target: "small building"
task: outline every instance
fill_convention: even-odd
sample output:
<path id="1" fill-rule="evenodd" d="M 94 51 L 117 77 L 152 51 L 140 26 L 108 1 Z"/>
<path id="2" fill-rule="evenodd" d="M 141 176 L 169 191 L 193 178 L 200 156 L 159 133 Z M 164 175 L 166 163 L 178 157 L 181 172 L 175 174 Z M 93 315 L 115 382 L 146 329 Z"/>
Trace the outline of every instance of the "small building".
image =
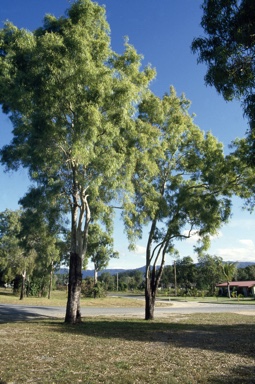
<path id="1" fill-rule="evenodd" d="M 236 292 L 237 295 L 241 294 L 245 297 L 254 297 L 255 299 L 255 281 L 231 281 L 233 282 L 229 282 L 230 292 Z M 216 287 L 219 288 L 219 295 L 222 296 L 227 296 L 228 283 L 224 281 L 224 283 L 217 284 Z"/>

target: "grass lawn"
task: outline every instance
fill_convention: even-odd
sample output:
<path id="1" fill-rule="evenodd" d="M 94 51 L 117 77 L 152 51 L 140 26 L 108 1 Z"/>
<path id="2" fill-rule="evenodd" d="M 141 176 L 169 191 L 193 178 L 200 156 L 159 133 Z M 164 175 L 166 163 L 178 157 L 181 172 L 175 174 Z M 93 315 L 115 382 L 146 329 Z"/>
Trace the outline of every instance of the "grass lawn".
<path id="1" fill-rule="evenodd" d="M 26 297 L 21 301 L 18 296 L 14 296 L 12 293 L 12 289 L 8 288 L 0 288 L 0 304 L 24 305 L 43 306 L 66 306 L 67 300 L 67 292 L 63 291 L 58 291 L 56 290 L 52 291 L 51 299 L 45 298 L 31 297 Z M 118 297 L 108 297 L 104 298 L 95 298 L 97 299 L 89 298 L 81 298 L 81 306 L 111 307 L 144 307 L 144 301 L 142 300 L 133 299 Z"/>
<path id="2" fill-rule="evenodd" d="M 0 384 L 30 383 L 61 384 L 79 383 L 94 384 L 105 383 L 132 384 L 136 383 L 175 384 L 215 383 L 242 384 L 254 383 L 255 371 L 254 348 L 255 343 L 254 330 L 255 316 L 244 316 L 232 314 L 197 314 L 195 315 L 173 315 L 168 318 L 150 322 L 142 320 L 113 318 L 109 319 L 91 318 L 84 319 L 83 323 L 75 326 L 67 325 L 59 320 L 47 320 L 6 323 L 1 324 L 0 329 L 1 348 L 0 353 Z"/>
<path id="3" fill-rule="evenodd" d="M 67 298 L 67 292 L 63 291 L 54 290 L 51 295 L 51 299 L 34 297 L 26 297 L 21 301 L 18 296 L 14 296 L 11 288 L 0 288 L 0 304 L 8 304 L 49 306 L 66 306 Z M 105 298 L 81 298 L 81 306 L 112 307 L 110 306 L 117 307 L 115 306 L 124 307 L 144 307 L 144 300 L 136 300 L 138 295 L 140 299 L 143 292 L 139 293 L 141 294 L 128 293 L 128 297 L 123 298 L 123 296 L 127 296 L 127 293 L 118 292 L 118 296 L 114 296 L 114 291 L 112 295 Z M 165 304 L 170 304 L 176 301 L 193 302 L 211 303 L 224 304 L 255 305 L 255 300 L 252 298 L 240 298 L 242 299 L 234 298 L 229 299 L 225 297 L 171 297 L 160 295 L 158 295 L 158 300 L 163 303 L 158 302 L 156 306 L 161 306 Z"/>
<path id="4" fill-rule="evenodd" d="M 173 314 L 166 318 L 158 319 L 152 322 L 136 319 L 86 317 L 80 325 L 73 326 L 65 324 L 60 319 L 36 320 L 21 322 L 6 322 L 0 324 L 0 384 L 18 384 L 22 383 L 59 384 L 81 383 L 86 384 L 146 384 L 194 384 L 199 383 L 254 384 L 255 370 L 255 343 L 254 328 L 255 316 L 232 314 L 197 314 L 189 315 Z M 145 305 L 142 300 L 118 298 L 108 298 L 104 299 L 82 299 L 83 305 L 110 306 L 124 306 Z M 66 293 L 54 291 L 51 301 L 46 299 L 25 298 L 23 304 L 34 305 L 66 305 Z M 0 303 L 22 303 L 5 290 L 0 292 Z"/>
<path id="5" fill-rule="evenodd" d="M 219 304 L 226 304 L 251 305 L 255 305 L 255 299 L 250 297 L 246 298 L 233 298 L 229 299 L 228 297 L 170 297 L 158 296 L 159 301 L 160 300 L 173 302 L 175 301 L 194 302 L 207 303 L 214 304 L 212 303 Z"/>

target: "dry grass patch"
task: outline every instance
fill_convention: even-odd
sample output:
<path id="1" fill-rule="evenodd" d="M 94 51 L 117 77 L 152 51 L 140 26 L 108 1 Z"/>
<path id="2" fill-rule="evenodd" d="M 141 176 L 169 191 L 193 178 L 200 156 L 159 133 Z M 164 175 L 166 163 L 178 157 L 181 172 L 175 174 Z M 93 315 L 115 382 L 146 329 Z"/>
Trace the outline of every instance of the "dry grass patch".
<path id="1" fill-rule="evenodd" d="M 2 324 L 0 328 L 1 347 L 0 352 L 0 383 L 10 383 L 14 384 L 25 383 L 51 384 L 56 383 L 113 384 L 131 384 L 138 383 L 177 384 L 214 383 L 241 384 L 254 383 L 254 324 L 255 316 L 244 316 L 229 314 L 197 314 L 195 315 L 173 315 L 168 318 L 149 322 L 143 320 L 114 318 L 110 319 L 86 318 L 83 323 L 75 326 L 65 325 L 60 320 Z"/>

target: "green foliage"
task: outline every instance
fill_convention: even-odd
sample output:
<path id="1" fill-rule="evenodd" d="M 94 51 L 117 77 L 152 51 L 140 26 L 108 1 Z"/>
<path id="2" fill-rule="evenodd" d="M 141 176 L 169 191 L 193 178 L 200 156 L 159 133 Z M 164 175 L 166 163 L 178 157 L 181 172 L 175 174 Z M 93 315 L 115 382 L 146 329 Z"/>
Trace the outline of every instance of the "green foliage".
<path id="1" fill-rule="evenodd" d="M 104 284 L 103 284 L 99 282 L 98 282 L 94 285 L 93 294 L 94 298 L 99 298 L 106 297 L 106 290 Z"/>
<path id="2" fill-rule="evenodd" d="M 174 267 L 170 265 L 166 265 L 168 266 L 165 266 L 163 271 L 160 284 L 162 288 L 166 289 L 167 288 L 171 285 L 172 286 L 174 286 Z"/>
<path id="3" fill-rule="evenodd" d="M 61 273 L 55 273 L 56 283 L 57 289 L 59 290 L 63 290 L 64 289 L 65 291 L 68 283 L 68 273 L 59 274 Z"/>
<path id="4" fill-rule="evenodd" d="M 244 281 L 255 280 L 255 265 L 250 265 L 244 268 L 238 268 L 237 273 L 237 280 L 242 281 Z"/>
<path id="5" fill-rule="evenodd" d="M 98 281 L 103 283 L 106 291 L 115 291 L 117 287 L 116 275 L 112 275 L 108 272 L 104 272 L 99 276 Z"/>
<path id="6" fill-rule="evenodd" d="M 194 263 L 192 258 L 188 256 L 187 257 L 179 258 L 176 263 L 177 291 L 177 296 L 186 297 L 184 296 L 193 297 L 218 296 L 219 290 L 215 285 L 227 279 L 223 274 L 223 267 L 224 263 L 221 257 L 214 255 L 204 254 L 199 256 L 198 263 Z M 132 270 L 118 273 L 118 287 L 119 291 L 138 291 L 144 289 L 144 274 L 139 270 Z M 171 265 L 165 265 L 160 282 L 160 290 L 157 295 L 164 296 L 175 296 L 174 281 L 174 267 Z M 236 269 L 236 275 L 234 276 L 234 280 L 241 281 L 255 280 L 255 265 L 251 265 L 245 268 L 240 268 Z M 108 272 L 104 272 L 98 277 L 99 281 L 103 283 L 106 289 L 110 291 L 116 290 L 116 275 L 112 275 Z M 92 282 L 92 278 L 88 280 Z"/>
<path id="7" fill-rule="evenodd" d="M 94 280 L 91 278 L 88 277 L 84 279 L 82 283 L 81 292 L 84 297 L 89 297 L 98 298 L 105 297 L 106 295 L 106 290 L 105 285 L 104 283 L 99 281 L 95 284 Z"/>
<path id="8" fill-rule="evenodd" d="M 88 297 L 92 297 L 93 295 L 94 282 L 92 278 L 88 278 L 87 276 L 87 278 L 83 280 L 81 288 L 81 292 L 83 296 Z"/>
<path id="9" fill-rule="evenodd" d="M 144 276 L 142 272 L 138 270 L 132 270 L 124 272 L 118 274 L 118 289 L 121 291 L 132 291 L 144 289 Z"/>
<path id="10" fill-rule="evenodd" d="M 27 296 L 44 297 L 46 297 L 48 293 L 49 281 L 49 276 L 45 275 L 47 276 L 39 276 L 41 277 L 32 276 L 26 284 L 26 290 Z"/>
<path id="11" fill-rule="evenodd" d="M 71 217 L 70 272 L 75 278 L 70 280 L 68 304 L 68 321 L 74 322 L 72 305 L 79 307 L 78 302 L 81 278 L 81 267 L 87 251 L 90 220 L 103 222 L 107 229 L 112 226 L 113 210 L 110 204 L 113 200 L 122 200 L 127 192 L 132 190 L 130 181 L 139 151 L 133 144 L 138 133 L 134 117 L 137 111 L 137 105 L 141 100 L 156 72 L 148 67 L 141 69 L 141 57 L 131 45 L 125 42 L 124 54 L 120 55 L 111 50 L 110 42 L 109 27 L 105 17 L 105 9 L 90 0 L 80 0 L 72 3 L 65 16 L 58 19 L 50 15 L 45 17 L 43 26 L 32 32 L 19 29 L 9 22 L 0 31 L 0 101 L 4 112 L 9 113 L 13 126 L 13 141 L 1 150 L 1 159 L 8 169 L 16 169 L 20 166 L 27 167 L 31 179 L 47 198 L 55 202 L 61 215 L 69 213 Z"/>
<path id="12" fill-rule="evenodd" d="M 237 270 L 237 263 L 233 262 L 226 262 L 222 264 L 222 270 L 224 278 L 227 280 L 228 286 L 227 285 L 228 293 L 228 297 L 231 298 L 231 294 L 230 289 L 229 282 L 232 281 L 232 280 L 236 274 Z"/>
<path id="13" fill-rule="evenodd" d="M 176 264 L 176 270 L 177 280 L 178 286 L 179 286 L 185 289 L 185 295 L 186 293 L 187 295 L 191 288 L 197 284 L 197 269 L 193 262 L 192 258 L 188 256 L 182 259 L 177 261 Z"/>
<path id="14" fill-rule="evenodd" d="M 23 277 L 23 283 L 22 288 L 27 294 L 38 295 L 42 295 L 48 292 L 50 282 L 53 276 L 53 270 L 60 260 L 59 241 L 55 232 L 56 224 L 52 227 L 47 219 L 46 213 L 39 209 L 37 211 L 25 210 L 12 211 L 8 210 L 0 213 L 0 270 L 2 271 L 3 279 L 7 282 Z M 15 284 L 15 291 L 19 288 Z"/>
<path id="15" fill-rule="evenodd" d="M 223 275 L 227 281 L 232 281 L 232 280 L 236 274 L 237 270 L 237 263 L 235 262 L 224 262 L 222 265 Z"/>
<path id="16" fill-rule="evenodd" d="M 255 181 L 254 164 L 253 160 L 254 156 L 254 149 L 253 140 L 250 136 L 253 134 L 251 134 L 247 137 L 242 139 L 238 139 L 234 140 L 231 146 L 232 151 L 227 157 L 227 161 L 229 165 L 229 168 L 235 176 L 236 181 L 233 185 L 233 191 L 245 201 L 244 207 L 251 212 L 254 210 L 255 202 L 254 195 L 255 197 Z"/>
<path id="17" fill-rule="evenodd" d="M 223 276 L 222 269 L 222 265 L 223 261 L 221 257 L 216 256 L 212 256 L 208 254 L 203 254 L 198 258 L 199 268 L 198 266 L 197 287 L 200 289 L 208 290 L 210 296 L 215 294 L 215 288 L 216 284 L 222 280 Z"/>
<path id="18" fill-rule="evenodd" d="M 226 100 L 231 100 L 235 98 L 242 100 L 245 114 L 248 116 L 252 131 L 255 127 L 255 109 L 254 86 L 255 72 L 254 59 L 255 37 L 254 33 L 255 23 L 255 5 L 253 0 L 204 0 L 202 8 L 204 12 L 201 23 L 205 33 L 205 37 L 200 37 L 195 39 L 192 44 L 192 48 L 194 52 L 198 52 L 199 56 L 198 61 L 207 64 L 208 68 L 205 78 L 206 84 L 213 85 L 219 93 L 221 93 Z"/>
<path id="19" fill-rule="evenodd" d="M 118 253 L 113 251 L 113 238 L 107 233 L 102 231 L 102 230 L 98 224 L 91 224 L 89 233 L 88 238 L 88 244 L 87 253 L 91 260 L 94 264 L 94 268 L 96 273 L 101 270 L 106 268 L 111 258 L 115 258 L 118 257 Z"/>
<path id="20" fill-rule="evenodd" d="M 237 299 L 238 297 L 238 302 L 240 299 L 244 299 L 244 295 L 242 294 L 238 294 Z"/>
<path id="21" fill-rule="evenodd" d="M 142 235 L 143 227 L 146 223 L 149 227 L 149 232 L 146 255 L 146 290 L 154 297 L 162 274 L 166 253 L 174 254 L 176 241 L 188 238 L 195 234 L 198 235 L 200 243 L 197 250 L 201 252 L 209 246 L 209 235 L 215 235 L 223 223 L 227 222 L 230 214 L 230 185 L 232 181 L 232 176 L 228 171 L 224 156 L 222 144 L 217 141 L 211 134 L 202 132 L 194 123 L 188 112 L 189 102 L 184 95 L 178 97 L 172 86 L 170 92 L 160 99 L 152 94 L 146 96 L 140 105 L 137 126 L 148 134 L 146 143 L 147 147 L 142 147 L 138 137 L 136 145 L 143 148 L 142 153 L 146 154 L 137 159 L 136 171 L 133 177 L 134 197 L 125 206 L 125 222 L 128 235 L 131 240 Z"/>
<path id="22" fill-rule="evenodd" d="M 6 209 L 5 211 L 0 213 L 0 269 L 3 273 L 3 279 L 7 282 L 11 282 L 17 275 L 21 276 L 25 270 L 27 273 L 31 273 L 34 268 L 34 261 L 35 255 L 34 250 L 30 249 L 31 250 L 27 251 L 20 241 L 21 227 L 21 210 L 13 211 Z"/>
<path id="23" fill-rule="evenodd" d="M 169 96 L 165 95 L 161 101 L 152 95 L 142 103 L 139 123 L 152 131 L 157 131 L 157 142 L 153 136 L 153 143 L 147 149 L 147 162 L 139 162 L 133 181 L 136 194 L 131 209 L 127 209 L 126 216 L 126 223 L 132 234 L 142 233 L 142 224 L 155 220 L 160 226 L 153 233 L 153 239 L 158 242 L 164 239 L 165 251 L 170 251 L 172 240 L 176 238 L 185 238 L 185 234 L 181 232 L 187 224 L 193 230 L 198 229 L 199 233 L 205 240 L 208 233 L 215 234 L 219 226 L 228 219 L 230 211 L 230 201 L 220 197 L 222 192 L 227 193 L 227 175 L 221 176 L 224 170 L 225 163 L 221 144 L 210 134 L 205 134 L 194 125 L 191 118 L 188 114 L 188 102 L 184 97 L 178 98 L 172 88 Z M 153 103 L 159 111 L 157 120 L 152 105 Z M 187 231 L 187 238 L 193 233 Z"/>

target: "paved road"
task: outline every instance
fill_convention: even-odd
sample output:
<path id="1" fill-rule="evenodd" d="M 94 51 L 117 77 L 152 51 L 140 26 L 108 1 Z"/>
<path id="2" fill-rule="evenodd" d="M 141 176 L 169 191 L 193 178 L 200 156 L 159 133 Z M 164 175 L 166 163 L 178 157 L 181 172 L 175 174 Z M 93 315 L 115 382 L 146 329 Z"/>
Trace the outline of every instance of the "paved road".
<path id="1" fill-rule="evenodd" d="M 165 316 L 163 317 L 173 314 L 207 313 L 221 313 L 225 312 L 240 313 L 255 315 L 255 305 L 229 305 L 217 304 L 176 302 L 166 307 L 155 307 L 155 318 Z M 0 304 L 0 323 L 3 323 L 13 321 L 22 321 L 40 318 L 51 318 L 53 317 L 64 318 L 65 314 L 65 307 L 51 307 L 33 306 Z M 144 308 L 108 308 L 86 307 L 82 307 L 82 316 L 115 316 L 130 317 L 134 316 L 140 318 L 144 318 Z"/>

